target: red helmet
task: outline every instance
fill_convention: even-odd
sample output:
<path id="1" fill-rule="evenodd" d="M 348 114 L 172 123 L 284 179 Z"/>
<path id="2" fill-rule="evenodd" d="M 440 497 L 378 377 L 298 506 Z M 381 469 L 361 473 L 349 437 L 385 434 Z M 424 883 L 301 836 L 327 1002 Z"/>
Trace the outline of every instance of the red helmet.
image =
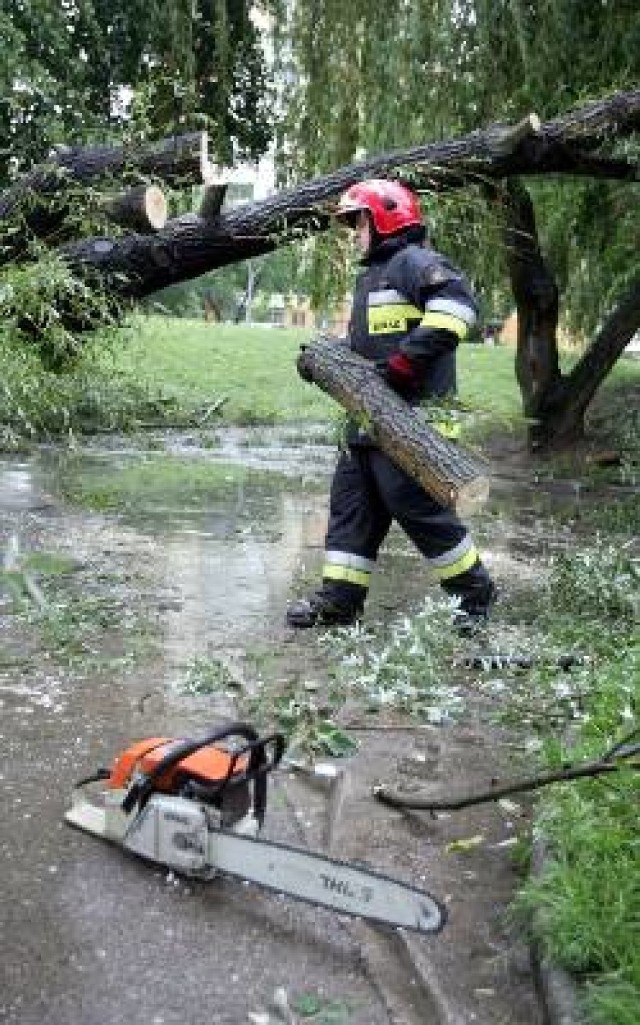
<path id="1" fill-rule="evenodd" d="M 382 179 L 369 179 L 353 185 L 341 196 L 335 213 L 336 217 L 352 223 L 359 211 L 365 210 L 370 213 L 376 232 L 382 236 L 390 235 L 410 226 L 423 224 L 422 213 L 417 196 L 408 188 L 396 182 Z"/>

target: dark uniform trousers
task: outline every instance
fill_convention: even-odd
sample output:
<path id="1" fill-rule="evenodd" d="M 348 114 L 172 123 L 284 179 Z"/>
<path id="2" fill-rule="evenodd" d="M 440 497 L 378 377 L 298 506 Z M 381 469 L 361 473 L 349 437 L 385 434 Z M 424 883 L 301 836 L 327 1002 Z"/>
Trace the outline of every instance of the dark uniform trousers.
<path id="1" fill-rule="evenodd" d="M 430 569 L 447 592 L 472 602 L 476 598 L 482 601 L 490 584 L 490 579 L 467 530 L 454 513 L 433 499 L 382 451 L 374 447 L 354 445 L 341 455 L 335 471 L 331 489 L 329 523 L 326 537 L 322 592 L 333 602 L 360 609 L 365 599 L 380 547 L 394 519 L 425 558 Z"/>

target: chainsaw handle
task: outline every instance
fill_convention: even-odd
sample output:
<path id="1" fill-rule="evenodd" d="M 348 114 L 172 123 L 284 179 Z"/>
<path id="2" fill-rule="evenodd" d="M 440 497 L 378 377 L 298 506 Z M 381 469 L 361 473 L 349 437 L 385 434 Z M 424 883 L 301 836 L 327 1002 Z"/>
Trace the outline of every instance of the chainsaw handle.
<path id="1" fill-rule="evenodd" d="M 259 737 L 233 753 L 227 774 L 220 784 L 220 792 L 230 783 L 239 784 L 269 773 L 278 766 L 286 748 L 286 744 L 284 736 L 278 732 L 263 737 Z M 249 765 L 232 780 L 238 762 L 244 755 L 249 755 Z M 267 749 L 270 744 L 274 745 L 270 759 L 267 755 Z"/>
<path id="2" fill-rule="evenodd" d="M 227 774 L 215 791 L 221 796 L 227 786 L 233 786 L 248 782 L 253 782 L 253 813 L 260 827 L 262 827 L 266 810 L 267 794 L 267 774 L 277 767 L 285 751 L 286 743 L 284 736 L 277 732 L 264 737 L 258 737 L 232 754 Z M 239 774 L 234 772 L 239 760 L 248 755 L 248 765 Z M 273 744 L 271 758 L 267 754 L 267 746 Z"/>
<path id="3" fill-rule="evenodd" d="M 125 813 L 130 813 L 137 804 L 142 808 L 153 791 L 155 782 L 179 761 L 191 755 L 202 748 L 232 736 L 242 737 L 251 745 L 256 745 L 259 740 L 259 736 L 255 728 L 246 723 L 238 722 L 211 731 L 198 738 L 190 738 L 176 742 L 150 773 L 143 774 L 131 785 L 120 806 Z"/>

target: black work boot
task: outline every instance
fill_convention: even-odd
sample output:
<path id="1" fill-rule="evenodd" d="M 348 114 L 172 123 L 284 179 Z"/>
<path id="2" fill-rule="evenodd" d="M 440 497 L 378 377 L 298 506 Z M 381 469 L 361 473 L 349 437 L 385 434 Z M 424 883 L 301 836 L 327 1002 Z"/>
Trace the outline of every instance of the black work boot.
<path id="1" fill-rule="evenodd" d="M 319 591 L 308 598 L 299 599 L 288 607 L 286 615 L 286 621 L 289 626 L 296 628 L 310 628 L 316 626 L 346 626 L 351 625 L 358 621 L 363 612 L 363 602 L 346 604 L 323 592 Z"/>
<path id="2" fill-rule="evenodd" d="M 485 625 L 491 608 L 497 597 L 497 589 L 486 568 L 478 558 L 476 563 L 463 573 L 442 582 L 443 589 L 450 595 L 459 599 L 460 603 L 453 620 L 453 625 L 462 635 L 472 635 Z"/>
<path id="3" fill-rule="evenodd" d="M 490 578 L 484 590 L 471 594 L 462 597 L 459 607 L 454 614 L 453 623 L 454 628 L 463 636 L 472 636 L 486 625 L 491 608 L 497 599 L 497 588 Z"/>

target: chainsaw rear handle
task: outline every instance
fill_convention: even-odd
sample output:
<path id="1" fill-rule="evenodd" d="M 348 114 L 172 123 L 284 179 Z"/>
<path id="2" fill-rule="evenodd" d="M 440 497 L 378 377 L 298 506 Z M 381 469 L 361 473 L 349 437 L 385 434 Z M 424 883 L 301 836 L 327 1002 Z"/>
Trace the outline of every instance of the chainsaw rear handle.
<path id="1" fill-rule="evenodd" d="M 244 754 L 249 753 L 249 763 L 243 775 L 256 781 L 256 792 L 254 798 L 256 816 L 261 823 L 266 805 L 266 773 L 277 766 L 284 751 L 284 738 L 278 734 L 270 736 L 261 740 L 255 728 L 248 724 L 239 722 L 215 729 L 199 738 L 189 738 L 176 742 L 150 773 L 140 773 L 127 792 L 121 804 L 123 811 L 129 814 L 137 804 L 141 810 L 155 789 L 157 780 L 180 761 L 204 747 L 209 746 L 230 737 L 243 737 L 247 742 L 246 746 L 232 755 L 229 771 L 225 779 L 220 782 L 220 791 L 227 785 L 239 758 Z M 265 745 L 273 740 L 274 744 L 273 756 L 269 761 L 266 756 Z"/>
<path id="2" fill-rule="evenodd" d="M 212 784 L 206 784 L 190 779 L 184 787 L 184 795 L 196 799 L 208 801 L 213 797 L 220 797 L 228 786 L 234 787 L 249 783 L 253 783 L 253 813 L 260 826 L 262 826 L 266 811 L 267 794 L 266 777 L 280 762 L 286 746 L 283 734 L 275 733 L 250 742 L 232 754 L 227 774 L 225 778 Z M 247 756 L 248 760 L 246 768 L 237 772 L 235 770 L 239 760 Z M 268 752 L 271 745 L 270 757 Z"/>
<path id="3" fill-rule="evenodd" d="M 285 737 L 279 733 L 273 733 L 253 741 L 233 752 L 227 774 L 219 787 L 221 792 L 228 784 L 237 785 L 271 772 L 280 763 L 286 747 Z M 246 769 L 238 773 L 235 772 L 238 761 L 249 754 L 249 762 Z M 267 756 L 268 745 L 272 746 L 271 757 Z M 257 762 L 252 769 L 252 761 Z"/>

